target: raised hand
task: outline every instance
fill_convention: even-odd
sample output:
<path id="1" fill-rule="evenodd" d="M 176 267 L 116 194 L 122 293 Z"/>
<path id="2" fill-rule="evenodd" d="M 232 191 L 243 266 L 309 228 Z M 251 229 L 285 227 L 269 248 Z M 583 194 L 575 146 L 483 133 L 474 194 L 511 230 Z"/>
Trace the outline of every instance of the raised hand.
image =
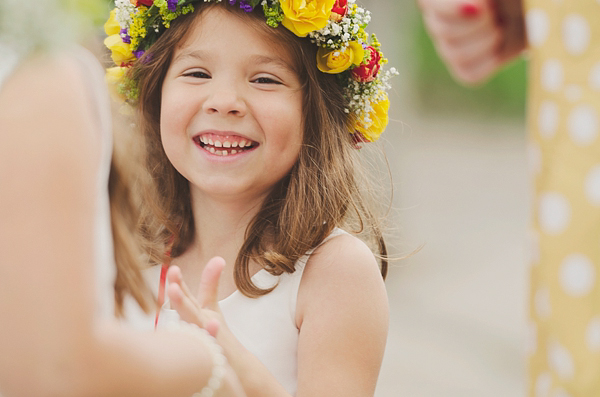
<path id="1" fill-rule="evenodd" d="M 423 12 L 424 21 L 439 54 L 457 80 L 467 84 L 473 84 L 481 82 L 488 78 L 508 61 L 514 58 L 523 50 L 525 45 L 520 0 L 505 0 L 501 2 L 490 0 L 419 0 L 419 4 Z"/>
<path id="2" fill-rule="evenodd" d="M 167 277 L 169 284 L 167 293 L 173 307 L 178 313 L 182 320 L 187 322 L 196 324 L 201 327 L 206 329 L 211 335 L 216 336 L 219 329 L 223 321 L 218 305 L 218 287 L 219 279 L 225 265 L 225 261 L 219 257 L 215 257 L 208 262 L 202 274 L 198 296 L 194 298 L 183 279 L 181 271 L 177 266 L 171 266 L 167 273 Z"/>

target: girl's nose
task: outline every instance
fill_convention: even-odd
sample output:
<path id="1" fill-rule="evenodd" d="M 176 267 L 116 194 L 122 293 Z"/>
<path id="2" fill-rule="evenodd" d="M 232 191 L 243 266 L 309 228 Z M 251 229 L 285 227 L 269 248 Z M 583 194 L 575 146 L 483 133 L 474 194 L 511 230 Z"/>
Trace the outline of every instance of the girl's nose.
<path id="1" fill-rule="evenodd" d="M 247 110 L 245 102 L 233 87 L 215 86 L 214 89 L 207 98 L 203 105 L 203 110 L 207 113 L 226 115 L 243 116 L 245 115 Z"/>

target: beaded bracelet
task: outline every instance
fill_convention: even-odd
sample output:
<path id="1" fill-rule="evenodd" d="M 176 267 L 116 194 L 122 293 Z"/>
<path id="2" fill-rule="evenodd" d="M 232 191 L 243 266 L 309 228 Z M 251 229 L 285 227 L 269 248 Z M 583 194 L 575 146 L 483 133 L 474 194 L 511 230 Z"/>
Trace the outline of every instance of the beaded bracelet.
<path id="1" fill-rule="evenodd" d="M 200 392 L 194 393 L 192 397 L 213 397 L 222 385 L 224 376 L 225 377 L 227 360 L 223 353 L 222 347 L 217 343 L 215 338 L 210 335 L 206 330 L 201 328 L 195 324 L 192 324 L 182 321 L 178 323 L 169 323 L 168 328 L 179 331 L 183 331 L 201 338 L 203 342 L 208 349 L 213 363 L 211 375 L 206 385 Z"/>

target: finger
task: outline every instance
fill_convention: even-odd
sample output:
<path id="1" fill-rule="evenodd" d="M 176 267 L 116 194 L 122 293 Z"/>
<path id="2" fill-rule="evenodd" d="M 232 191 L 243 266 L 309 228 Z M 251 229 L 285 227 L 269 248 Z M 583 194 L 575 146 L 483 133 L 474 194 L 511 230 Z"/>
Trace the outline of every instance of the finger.
<path id="1" fill-rule="evenodd" d="M 200 311 L 184 293 L 178 284 L 170 284 L 167 290 L 168 295 L 172 308 L 177 311 L 181 319 L 189 323 L 196 324 L 201 327 L 204 327 L 204 323 Z"/>
<path id="2" fill-rule="evenodd" d="M 467 85 L 477 85 L 484 82 L 488 79 L 500 68 L 503 63 L 500 59 L 492 54 L 492 55 L 476 61 L 472 64 L 466 65 L 459 69 L 452 69 L 450 70 L 455 79 Z"/>
<path id="3" fill-rule="evenodd" d="M 214 319 L 210 319 L 205 322 L 205 328 L 208 333 L 212 336 L 216 338 L 220 327 L 220 322 L 216 319 L 212 318 Z"/>
<path id="4" fill-rule="evenodd" d="M 199 308 L 195 298 L 184 281 L 183 276 L 179 267 L 177 266 L 170 266 L 167 272 L 167 278 L 169 285 L 174 284 L 179 285 L 183 294 L 193 302 Z"/>
<path id="5" fill-rule="evenodd" d="M 470 18 L 474 18 L 486 13 L 489 13 L 493 10 L 491 1 L 487 0 L 420 0 L 419 4 L 424 14 L 433 14 L 443 19 L 450 21 L 465 20 Z"/>
<path id="6" fill-rule="evenodd" d="M 501 34 L 498 32 L 491 32 L 481 36 L 476 39 L 457 43 L 455 42 L 441 41 L 437 43 L 437 49 L 440 56 L 448 65 L 452 69 L 468 68 L 477 62 L 484 60 L 491 57 L 495 57 L 498 52 L 501 40 Z"/>
<path id="7" fill-rule="evenodd" d="M 218 286 L 220 277 L 225 266 L 225 260 L 220 257 L 214 257 L 207 263 L 202 273 L 198 295 L 198 301 L 201 307 L 206 307 L 214 310 L 217 308 L 218 298 Z"/>
<path id="8" fill-rule="evenodd" d="M 497 23 L 491 15 L 486 15 L 466 21 L 462 20 L 456 21 L 449 21 L 442 19 L 434 14 L 424 15 L 424 22 L 434 41 L 442 40 L 455 41 L 463 41 L 473 39 L 484 33 L 494 29 L 499 29 Z"/>

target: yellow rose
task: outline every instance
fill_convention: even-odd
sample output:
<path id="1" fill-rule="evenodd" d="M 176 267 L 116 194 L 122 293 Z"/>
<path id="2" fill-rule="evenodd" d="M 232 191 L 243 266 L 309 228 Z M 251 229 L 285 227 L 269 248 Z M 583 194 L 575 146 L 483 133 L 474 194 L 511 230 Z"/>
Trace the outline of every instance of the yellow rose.
<path id="1" fill-rule="evenodd" d="M 371 121 L 367 123 L 362 120 L 358 120 L 355 130 L 361 133 L 364 138 L 369 142 L 373 142 L 379 139 L 380 136 L 388 124 L 389 119 L 388 114 L 390 103 L 387 94 L 384 94 L 384 99 L 383 99 L 372 106 L 373 110 L 369 114 Z"/>
<path id="2" fill-rule="evenodd" d="M 124 43 L 121 38 L 119 34 L 115 34 L 108 37 L 104 40 L 104 44 L 111 50 L 112 54 L 111 56 L 116 65 L 120 65 L 131 62 L 136 59 L 132 52 L 130 44 Z"/>
<path id="3" fill-rule="evenodd" d="M 364 58 L 364 50 L 361 44 L 357 42 L 350 42 L 348 47 L 343 51 L 333 49 L 319 48 L 317 55 L 317 65 L 319 70 L 325 73 L 336 74 L 343 72 L 353 65 L 357 66 L 360 65 Z"/>
<path id="4" fill-rule="evenodd" d="M 128 69 L 127 67 L 122 67 L 116 66 L 118 67 L 107 68 L 105 78 L 107 83 L 113 85 L 117 85 L 121 82 L 125 75 Z"/>
<path id="5" fill-rule="evenodd" d="M 123 80 L 128 69 L 129 68 L 124 67 L 113 67 L 106 70 L 105 79 L 109 89 L 111 95 L 114 100 L 118 102 L 124 102 L 126 98 L 123 94 L 119 93 L 119 86 Z"/>
<path id="6" fill-rule="evenodd" d="M 110 16 L 109 18 L 104 25 L 104 28 L 106 35 L 111 36 L 109 35 L 119 34 L 121 29 L 119 24 L 116 20 L 116 9 L 114 9 L 110 12 Z"/>
<path id="7" fill-rule="evenodd" d="M 326 26 L 331 14 L 335 0 L 280 0 L 280 5 L 284 14 L 283 25 L 299 37 L 304 37 L 309 33 L 323 28 Z"/>

